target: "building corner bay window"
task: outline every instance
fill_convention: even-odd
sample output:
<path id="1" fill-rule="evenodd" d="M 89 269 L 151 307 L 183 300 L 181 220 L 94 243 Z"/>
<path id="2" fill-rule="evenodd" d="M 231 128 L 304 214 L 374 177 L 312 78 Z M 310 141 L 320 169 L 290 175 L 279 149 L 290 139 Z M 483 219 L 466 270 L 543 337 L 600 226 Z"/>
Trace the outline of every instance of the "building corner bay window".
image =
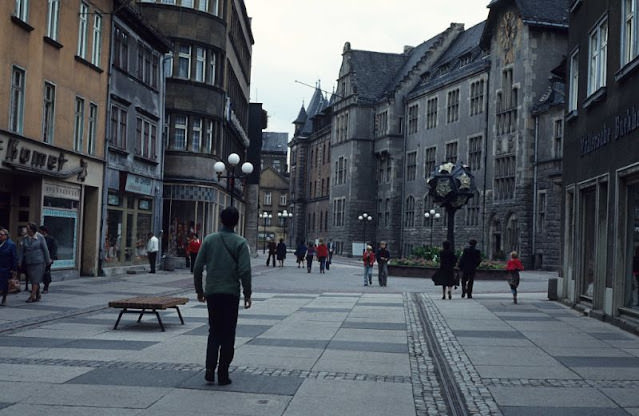
<path id="1" fill-rule="evenodd" d="M 146 245 L 148 233 L 153 231 L 152 215 L 153 211 L 153 200 L 131 194 L 110 193 L 107 200 L 107 231 L 104 243 L 104 256 L 105 266 L 109 266 L 133 264 L 146 264 L 147 260 Z"/>

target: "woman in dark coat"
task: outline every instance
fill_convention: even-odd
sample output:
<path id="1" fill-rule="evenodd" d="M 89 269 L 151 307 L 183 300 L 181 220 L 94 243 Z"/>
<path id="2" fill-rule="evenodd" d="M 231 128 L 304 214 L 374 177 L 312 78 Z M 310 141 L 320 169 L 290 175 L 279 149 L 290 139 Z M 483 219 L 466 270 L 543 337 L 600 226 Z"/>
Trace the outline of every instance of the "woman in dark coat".
<path id="1" fill-rule="evenodd" d="M 297 258 L 298 269 L 302 267 L 301 266 L 304 262 L 307 250 L 307 247 L 304 241 L 300 241 L 297 247 L 295 254 Z"/>
<path id="2" fill-rule="evenodd" d="M 446 292 L 448 292 L 448 299 L 452 299 L 452 286 L 456 285 L 455 273 L 454 269 L 457 261 L 457 258 L 452 249 L 451 243 L 448 241 L 444 241 L 442 245 L 442 249 L 439 254 L 440 267 L 433 277 L 434 285 L 442 285 L 443 293 L 442 299 L 446 299 Z"/>
<path id="3" fill-rule="evenodd" d="M 287 248 L 285 244 L 283 239 L 280 239 L 278 245 L 277 243 L 276 252 L 276 257 L 280 264 L 280 267 L 283 267 L 284 263 L 284 259 L 286 258 L 286 252 Z"/>

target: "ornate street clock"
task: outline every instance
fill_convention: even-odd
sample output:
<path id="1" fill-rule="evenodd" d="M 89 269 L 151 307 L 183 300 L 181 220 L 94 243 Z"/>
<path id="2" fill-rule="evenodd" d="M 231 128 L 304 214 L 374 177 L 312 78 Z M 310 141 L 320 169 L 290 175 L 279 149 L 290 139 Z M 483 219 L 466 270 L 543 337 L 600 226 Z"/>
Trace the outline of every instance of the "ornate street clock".
<path id="1" fill-rule="evenodd" d="M 507 11 L 502 17 L 499 27 L 497 39 L 504 53 L 504 59 L 506 64 L 512 63 L 514 59 L 515 45 L 518 29 L 518 24 L 516 15 L 511 11 Z"/>

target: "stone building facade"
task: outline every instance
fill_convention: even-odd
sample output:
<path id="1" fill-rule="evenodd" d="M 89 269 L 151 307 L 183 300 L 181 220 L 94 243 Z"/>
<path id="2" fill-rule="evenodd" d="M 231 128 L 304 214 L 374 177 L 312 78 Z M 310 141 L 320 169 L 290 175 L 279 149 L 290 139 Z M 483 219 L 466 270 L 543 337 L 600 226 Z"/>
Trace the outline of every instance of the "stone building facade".
<path id="1" fill-rule="evenodd" d="M 194 232 L 203 235 L 218 230 L 219 212 L 233 202 L 240 212 L 239 233 L 243 234 L 247 209 L 240 181 L 233 181 L 232 189 L 224 178 L 219 180 L 212 167 L 218 159 L 226 162 L 229 154 L 234 153 L 240 155 L 240 165 L 247 161 L 249 109 L 249 92 L 253 38 L 250 21 L 243 0 L 215 1 L 166 2 L 161 0 L 147 0 L 138 4 L 145 19 L 164 33 L 173 42 L 173 50 L 164 58 L 164 65 L 167 70 L 166 101 L 166 123 L 168 127 L 167 147 L 165 152 L 163 226 L 162 247 L 172 255 L 184 255 L 187 234 Z"/>

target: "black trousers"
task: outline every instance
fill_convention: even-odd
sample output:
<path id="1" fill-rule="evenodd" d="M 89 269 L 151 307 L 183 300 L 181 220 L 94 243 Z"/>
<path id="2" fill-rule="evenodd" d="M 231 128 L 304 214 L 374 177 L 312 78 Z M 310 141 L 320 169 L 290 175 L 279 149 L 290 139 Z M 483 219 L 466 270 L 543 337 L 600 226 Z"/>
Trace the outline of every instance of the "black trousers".
<path id="1" fill-rule="evenodd" d="M 194 270 L 194 266 L 197 256 L 198 253 L 189 253 L 190 257 L 190 270 L 192 274 Z"/>
<path id="2" fill-rule="evenodd" d="M 214 370 L 218 364 L 219 358 L 219 366 L 222 371 L 226 371 L 233 360 L 234 354 L 234 346 L 239 307 L 239 297 L 231 294 L 214 294 L 206 297 L 209 319 L 209 331 L 206 356 L 206 368 Z"/>
<path id="3" fill-rule="evenodd" d="M 155 273 L 156 271 L 156 266 L 157 252 L 147 252 L 148 257 L 150 265 L 150 273 Z"/>
<path id="4" fill-rule="evenodd" d="M 462 293 L 468 294 L 468 295 L 472 296 L 473 285 L 474 285 L 475 272 L 471 272 L 463 272 L 461 281 Z"/>

